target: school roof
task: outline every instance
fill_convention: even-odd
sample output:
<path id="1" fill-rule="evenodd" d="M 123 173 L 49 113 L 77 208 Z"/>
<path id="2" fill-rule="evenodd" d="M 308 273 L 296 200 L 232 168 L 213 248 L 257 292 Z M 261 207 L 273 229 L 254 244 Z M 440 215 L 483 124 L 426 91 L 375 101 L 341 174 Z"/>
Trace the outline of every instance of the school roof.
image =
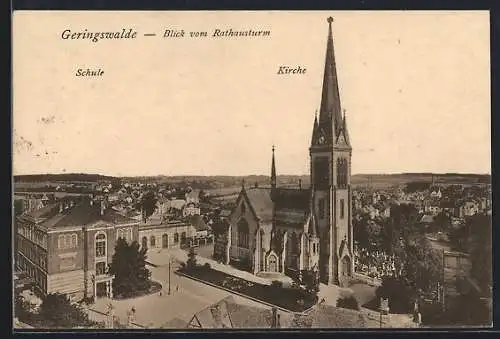
<path id="1" fill-rule="evenodd" d="M 101 204 L 98 202 L 93 202 L 91 206 L 89 199 L 79 199 L 70 204 L 69 199 L 61 199 L 63 200 L 26 214 L 20 217 L 21 220 L 28 220 L 37 222 L 40 226 L 48 228 L 56 228 L 72 226 L 83 226 L 93 224 L 100 221 L 115 224 L 122 224 L 135 223 L 137 221 L 119 213 L 110 208 L 104 208 L 101 215 Z"/>

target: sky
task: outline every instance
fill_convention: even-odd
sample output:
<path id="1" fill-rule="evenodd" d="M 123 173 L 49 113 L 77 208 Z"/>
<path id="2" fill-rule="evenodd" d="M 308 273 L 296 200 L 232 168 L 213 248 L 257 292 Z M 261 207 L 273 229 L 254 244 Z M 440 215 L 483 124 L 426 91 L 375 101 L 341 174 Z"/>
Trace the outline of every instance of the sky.
<path id="1" fill-rule="evenodd" d="M 277 174 L 309 174 L 309 148 L 315 111 L 319 108 L 328 28 L 327 17 L 332 15 L 334 44 L 342 108 L 346 109 L 351 145 L 352 143 L 352 174 L 418 172 L 491 173 L 489 19 L 488 11 L 432 12 L 372 12 L 298 11 L 284 12 L 14 12 L 13 21 L 13 174 L 64 173 L 80 172 L 127 176 L 142 175 L 270 175 L 271 146 L 276 145 Z M 137 30 L 138 38 L 131 40 L 61 40 L 61 34 L 66 28 L 74 31 L 119 31 L 123 28 Z M 212 38 L 213 29 L 270 30 L 270 37 Z M 207 38 L 162 38 L 166 29 L 209 32 Z M 103 77 L 85 78 L 74 76 L 77 68 L 88 68 L 104 70 Z M 306 68 L 306 74 L 277 75 L 279 65 Z M 157 37 L 144 37 L 143 33 L 156 33 Z"/>

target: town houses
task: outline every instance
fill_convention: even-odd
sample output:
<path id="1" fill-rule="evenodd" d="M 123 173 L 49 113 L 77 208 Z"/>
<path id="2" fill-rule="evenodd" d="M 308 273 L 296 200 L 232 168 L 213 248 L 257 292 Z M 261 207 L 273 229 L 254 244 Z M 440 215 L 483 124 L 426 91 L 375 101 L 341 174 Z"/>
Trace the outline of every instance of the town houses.
<path id="1" fill-rule="evenodd" d="M 107 273 L 117 239 L 122 237 L 128 242 L 136 241 L 142 246 L 154 251 L 174 247 L 184 247 L 212 242 L 212 231 L 200 214 L 199 204 L 192 191 L 188 199 L 177 199 L 180 193 L 169 199 L 159 193 L 154 213 L 144 220 L 137 205 L 145 192 L 155 186 L 124 184 L 114 188 L 111 184 L 96 185 L 94 193 L 88 194 L 63 194 L 56 197 L 50 193 L 19 194 L 16 198 L 20 206 L 14 221 L 15 239 L 14 245 L 16 269 L 27 274 L 32 281 L 37 291 L 42 294 L 62 293 L 75 300 L 113 295 L 112 285 L 113 277 Z"/>

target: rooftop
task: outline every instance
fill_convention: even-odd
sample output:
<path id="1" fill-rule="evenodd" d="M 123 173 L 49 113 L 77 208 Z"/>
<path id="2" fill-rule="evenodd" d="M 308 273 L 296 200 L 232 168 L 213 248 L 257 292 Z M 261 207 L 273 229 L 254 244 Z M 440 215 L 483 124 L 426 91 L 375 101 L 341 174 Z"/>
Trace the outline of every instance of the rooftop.
<path id="1" fill-rule="evenodd" d="M 101 203 L 95 202 L 91 205 L 89 199 L 77 199 L 70 202 L 70 199 L 61 199 L 60 201 L 22 216 L 24 218 L 34 219 L 40 225 L 47 228 L 56 228 L 74 226 L 83 226 L 93 224 L 100 221 L 116 224 L 131 223 L 136 222 L 135 220 L 127 217 L 110 208 L 105 208 L 101 215 Z"/>

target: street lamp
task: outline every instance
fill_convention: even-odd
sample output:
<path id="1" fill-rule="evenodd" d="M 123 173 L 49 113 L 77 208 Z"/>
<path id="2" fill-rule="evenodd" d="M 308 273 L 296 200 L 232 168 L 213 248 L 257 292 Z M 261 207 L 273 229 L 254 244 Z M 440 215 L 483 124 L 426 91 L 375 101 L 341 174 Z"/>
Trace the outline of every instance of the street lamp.
<path id="1" fill-rule="evenodd" d="M 171 258 L 169 254 L 169 258 L 168 275 L 168 295 L 172 294 L 171 293 Z"/>

